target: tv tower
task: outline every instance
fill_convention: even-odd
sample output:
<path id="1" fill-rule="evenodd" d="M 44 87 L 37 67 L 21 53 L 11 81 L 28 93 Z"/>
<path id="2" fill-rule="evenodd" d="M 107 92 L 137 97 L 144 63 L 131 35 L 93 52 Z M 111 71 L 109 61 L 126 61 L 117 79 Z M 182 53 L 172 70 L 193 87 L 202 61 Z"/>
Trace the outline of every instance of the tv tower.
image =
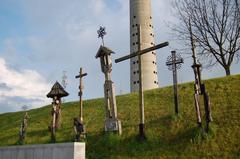
<path id="1" fill-rule="evenodd" d="M 141 29 L 141 37 L 142 37 L 140 42 L 141 46 L 141 49 L 147 48 L 151 47 L 155 45 L 154 36 L 153 21 L 152 19 L 151 0 L 130 0 L 130 52 L 132 53 L 138 51 L 137 30 L 137 26 L 140 25 Z M 157 70 L 156 55 L 155 51 L 152 51 L 148 53 L 143 55 L 142 56 L 142 70 L 143 90 L 147 90 L 151 89 L 158 88 L 158 81 Z M 130 59 L 130 82 L 131 92 L 135 92 L 139 90 L 139 77 L 138 72 L 139 74 L 138 65 L 138 57 L 137 57 Z"/>

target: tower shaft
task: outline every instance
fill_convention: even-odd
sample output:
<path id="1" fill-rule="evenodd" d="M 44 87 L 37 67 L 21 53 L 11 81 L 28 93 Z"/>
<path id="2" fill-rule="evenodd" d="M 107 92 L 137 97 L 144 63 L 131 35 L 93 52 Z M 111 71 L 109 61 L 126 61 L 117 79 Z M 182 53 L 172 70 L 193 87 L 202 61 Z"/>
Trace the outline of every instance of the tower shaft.
<path id="1" fill-rule="evenodd" d="M 151 47 L 155 45 L 154 38 L 154 34 L 152 17 L 151 4 L 151 0 L 130 0 L 130 52 L 133 53 L 137 51 L 138 51 L 138 44 L 137 25 L 141 25 L 141 39 L 140 43 L 141 45 L 141 49 L 143 49 Z M 141 56 L 142 68 L 142 72 L 143 90 L 158 88 L 157 63 L 156 65 L 156 55 L 155 51 L 153 51 L 148 53 Z M 138 59 L 137 57 L 130 59 L 130 80 L 131 92 L 134 92 L 139 90 L 139 76 Z"/>

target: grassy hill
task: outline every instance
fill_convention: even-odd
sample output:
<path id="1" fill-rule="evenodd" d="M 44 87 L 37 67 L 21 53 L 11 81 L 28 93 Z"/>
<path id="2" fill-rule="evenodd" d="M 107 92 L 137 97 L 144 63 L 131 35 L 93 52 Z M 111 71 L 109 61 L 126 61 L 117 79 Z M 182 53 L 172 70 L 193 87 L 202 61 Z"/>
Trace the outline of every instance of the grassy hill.
<path id="1" fill-rule="evenodd" d="M 115 134 L 104 133 L 103 129 L 104 125 L 104 103 L 103 99 L 97 99 L 84 101 L 84 120 L 87 131 L 86 146 L 87 144 L 87 158 L 101 159 L 116 158 L 144 158 L 149 159 L 166 158 L 180 158 L 184 159 L 189 158 L 227 158 L 240 159 L 240 75 L 214 79 L 205 81 L 207 90 L 209 93 L 212 106 L 212 111 L 213 121 L 211 125 L 212 133 L 203 139 L 197 140 L 196 118 L 193 97 L 193 83 L 188 83 L 179 85 L 180 103 L 180 116 L 176 118 L 174 111 L 172 87 L 169 87 L 147 91 L 145 93 L 145 106 L 146 128 L 147 142 L 139 143 L 136 139 L 138 132 L 139 115 L 138 106 L 138 94 L 128 94 L 117 97 L 118 115 L 122 122 L 123 133 L 121 137 Z M 51 114 L 50 116 L 51 106 L 40 108 L 29 111 L 30 118 L 26 141 L 26 144 L 41 144 L 50 142 L 50 135 L 47 128 L 51 120 Z M 25 112 L 18 112 L 16 113 L 8 113 L 0 115 L 0 146 L 13 145 L 17 143 L 20 123 Z M 72 142 L 74 137 L 73 126 L 73 117 L 77 116 L 79 111 L 78 102 L 72 102 L 63 104 L 62 109 L 63 122 L 62 127 L 57 133 L 57 142 Z"/>

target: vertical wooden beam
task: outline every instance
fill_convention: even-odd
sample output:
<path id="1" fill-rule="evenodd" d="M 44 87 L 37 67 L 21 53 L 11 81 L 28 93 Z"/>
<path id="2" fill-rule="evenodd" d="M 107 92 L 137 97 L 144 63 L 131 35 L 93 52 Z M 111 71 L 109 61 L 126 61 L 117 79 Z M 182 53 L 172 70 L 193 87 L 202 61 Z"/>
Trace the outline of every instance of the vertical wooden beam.
<path id="1" fill-rule="evenodd" d="M 138 61 L 139 77 L 139 105 L 140 117 L 139 132 L 139 136 L 140 140 L 145 140 L 146 138 L 144 130 L 145 124 L 144 126 L 145 122 L 144 105 L 144 100 L 143 85 L 142 76 L 143 78 L 142 72 L 143 74 L 142 69 L 142 61 L 141 56 L 142 55 L 138 54 Z M 137 28 L 138 30 L 138 52 L 140 52 L 141 48 L 141 27 L 139 24 Z"/>

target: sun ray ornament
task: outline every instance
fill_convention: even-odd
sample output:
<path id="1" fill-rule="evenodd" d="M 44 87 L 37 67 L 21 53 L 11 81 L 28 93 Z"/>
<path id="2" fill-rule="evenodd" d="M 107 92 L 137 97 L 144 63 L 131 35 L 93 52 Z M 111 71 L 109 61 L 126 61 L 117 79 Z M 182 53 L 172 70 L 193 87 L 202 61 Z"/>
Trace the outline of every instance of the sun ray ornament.
<path id="1" fill-rule="evenodd" d="M 101 26 L 100 27 L 98 31 L 97 30 L 98 35 L 99 36 L 97 37 L 102 39 L 102 44 L 104 47 L 104 36 L 107 34 L 106 29 L 105 27 Z"/>

